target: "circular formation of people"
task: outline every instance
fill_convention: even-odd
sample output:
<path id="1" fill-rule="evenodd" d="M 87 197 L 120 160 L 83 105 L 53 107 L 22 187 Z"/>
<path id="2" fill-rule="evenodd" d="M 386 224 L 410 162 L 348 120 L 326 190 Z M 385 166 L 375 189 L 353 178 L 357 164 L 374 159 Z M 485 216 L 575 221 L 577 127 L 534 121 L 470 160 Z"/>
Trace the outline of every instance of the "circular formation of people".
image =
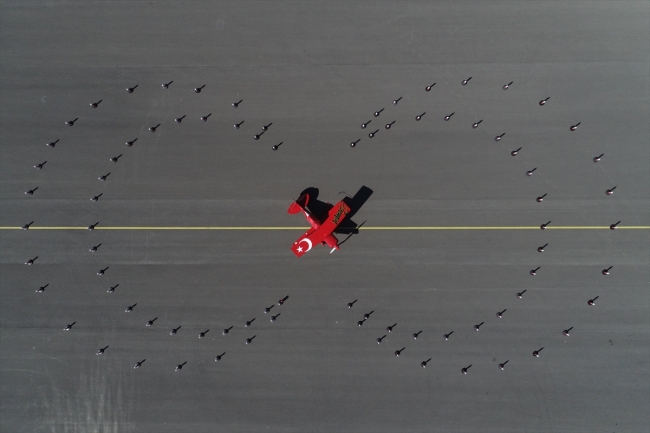
<path id="1" fill-rule="evenodd" d="M 384 335 L 374 337 L 377 344 L 381 345 L 385 338 L 398 326 L 398 322 L 387 325 Z M 277 305 L 274 303 L 262 310 L 271 323 L 279 319 L 281 312 L 273 315 L 271 310 Z M 260 131 L 253 135 L 253 140 L 260 140 L 273 124 L 272 122 L 262 126 Z M 366 321 L 370 320 L 374 310 L 370 310 L 355 324 L 361 328 Z M 543 343 L 530 352 L 532 356 L 539 358 L 544 348 Z M 558 334 L 568 338 L 574 326 L 570 326 L 565 329 L 558 329 Z M 450 330 L 439 337 L 446 341 L 453 340 L 454 330 Z M 71 128 L 79 121 L 84 121 L 78 117 L 61 123 Z M 98 180 L 102 182 L 109 181 L 111 172 L 99 173 Z M 248 345 L 253 343 L 257 335 L 252 332 L 242 343 Z M 97 349 L 96 355 L 103 355 L 109 352 L 110 344 Z M 541 108 L 550 103 L 551 97 L 545 97 L 536 102 Z M 568 132 L 575 132 L 582 123 L 577 122 L 567 126 Z M 508 308 L 495 312 L 497 320 L 505 318 Z M 595 306 L 599 296 L 595 296 L 585 301 L 588 307 Z M 125 155 L 121 153 L 109 158 L 110 162 L 116 164 Z M 132 313 L 138 304 L 133 302 L 124 309 L 126 314 Z M 128 94 L 137 94 L 138 84 L 125 88 Z M 137 137 L 124 142 L 127 148 L 133 147 L 139 139 Z M 103 276 L 109 271 L 110 265 L 97 270 L 97 276 Z M 64 331 L 72 331 L 78 322 L 72 321 L 63 328 Z M 505 370 L 510 360 L 505 359 L 498 363 L 499 370 Z M 377 126 L 374 130 L 368 133 L 368 137 L 372 139 L 380 132 L 381 127 Z M 60 138 L 46 143 L 46 146 L 53 149 L 59 144 Z M 89 104 L 92 109 L 101 109 L 102 99 Z M 33 166 L 38 170 L 46 169 L 47 159 Z M 159 317 L 155 317 L 143 323 L 148 327 L 154 326 Z M 156 133 L 162 125 L 159 123 L 148 128 L 149 133 Z M 416 342 L 423 330 L 413 330 L 412 341 Z M 378 124 L 378 119 L 385 110 L 381 108 L 372 113 Z M 196 117 L 203 122 L 207 122 L 212 113 L 207 113 Z M 401 357 L 407 347 L 405 346 L 393 352 L 395 357 Z M 384 130 L 390 130 L 396 123 L 395 119 L 384 124 Z M 24 192 L 28 197 L 37 194 L 38 186 Z M 25 265 L 34 265 L 40 257 L 36 256 L 25 261 Z M 484 321 L 473 325 L 473 330 L 479 332 L 486 323 Z M 256 318 L 252 318 L 244 323 L 244 328 L 252 328 Z M 164 91 L 168 91 L 174 82 L 170 81 L 160 85 Z M 186 114 L 170 120 L 177 124 L 183 123 Z M 426 110 L 413 116 L 415 121 L 420 121 L 426 114 Z M 137 369 L 144 366 L 146 359 L 136 361 L 133 368 Z M 472 366 L 471 363 L 459 369 L 462 374 L 467 374 Z M 483 123 L 483 119 L 478 119 L 469 126 L 476 129 Z M 99 243 L 88 250 L 92 253 L 97 253 L 103 244 Z M 171 327 L 170 335 L 175 336 L 183 326 Z M 494 140 L 499 143 L 504 139 L 506 131 L 495 136 Z M 87 229 L 92 232 L 101 222 L 97 221 L 88 225 Z M 602 275 L 609 275 L 614 266 L 608 266 L 601 271 Z M 613 186 L 604 192 L 608 197 L 613 194 L 618 186 Z M 37 288 L 36 293 L 44 293 L 50 284 L 46 284 Z M 223 360 L 227 352 L 216 354 L 215 363 Z M 88 198 L 94 202 L 99 202 L 103 192 Z M 538 167 L 533 167 L 524 174 L 529 177 L 534 175 Z M 369 128 L 373 118 L 360 124 L 362 129 Z M 184 361 L 175 366 L 175 371 L 180 371 L 188 363 Z M 509 152 L 515 158 L 522 150 L 522 146 Z M 436 82 L 423 88 L 425 92 L 430 92 L 435 88 Z M 200 94 L 206 86 L 205 84 L 194 88 L 194 93 Z M 228 335 L 234 326 L 228 326 L 221 331 L 224 336 Z M 536 276 L 542 267 L 538 267 L 529 271 L 530 276 Z M 515 293 L 516 298 L 523 299 L 527 289 Z M 432 358 L 419 361 L 420 367 L 425 368 Z M 451 121 L 455 113 L 453 111 L 442 119 L 446 122 Z M 277 301 L 278 308 L 285 304 L 289 295 Z M 599 163 L 605 154 L 592 157 L 593 163 Z M 348 309 L 352 309 L 358 301 L 358 298 L 346 304 Z M 472 77 L 460 81 L 460 86 L 468 86 Z M 211 329 L 206 329 L 198 334 L 198 338 L 204 338 Z M 31 221 L 20 228 L 27 231 L 35 223 Z M 514 83 L 511 81 L 501 87 L 506 92 Z M 553 221 L 541 223 L 540 229 L 545 230 Z M 107 288 L 107 293 L 114 293 L 119 284 Z M 277 151 L 283 143 L 283 141 L 270 147 L 273 151 Z M 609 226 L 610 230 L 615 230 L 622 221 L 618 221 Z M 549 244 L 537 247 L 538 253 L 543 253 Z M 233 125 L 234 129 L 240 129 L 245 122 L 242 121 Z M 350 142 L 350 147 L 355 148 L 362 139 Z M 397 97 L 391 104 L 397 106 L 403 97 Z M 233 108 L 237 109 L 243 100 L 231 103 Z M 543 202 L 547 194 L 536 197 L 537 202 Z"/>

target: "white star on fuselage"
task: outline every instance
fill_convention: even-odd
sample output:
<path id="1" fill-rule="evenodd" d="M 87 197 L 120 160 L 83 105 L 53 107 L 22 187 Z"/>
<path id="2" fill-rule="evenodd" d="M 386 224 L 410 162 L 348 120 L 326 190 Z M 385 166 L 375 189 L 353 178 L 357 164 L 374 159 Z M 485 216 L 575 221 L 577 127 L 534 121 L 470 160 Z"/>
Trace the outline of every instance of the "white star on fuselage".
<path id="1" fill-rule="evenodd" d="M 298 252 L 302 252 L 303 251 L 302 247 L 299 246 L 297 249 Z"/>

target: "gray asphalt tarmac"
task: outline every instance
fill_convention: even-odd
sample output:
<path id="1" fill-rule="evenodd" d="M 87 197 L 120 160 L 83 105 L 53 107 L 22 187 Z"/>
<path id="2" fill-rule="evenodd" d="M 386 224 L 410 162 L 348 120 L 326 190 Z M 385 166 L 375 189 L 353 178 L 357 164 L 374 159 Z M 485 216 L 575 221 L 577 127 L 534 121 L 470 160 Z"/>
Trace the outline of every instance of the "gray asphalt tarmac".
<path id="1" fill-rule="evenodd" d="M 0 423 L 6 432 L 212 432 L 216 431 L 323 432 L 647 432 L 650 425 L 650 246 L 649 2 L 400 2 L 4 1 L 0 9 Z M 305 187 L 319 188 L 319 200 L 334 202 L 366 185 L 375 192 L 353 219 L 365 226 L 333 254 L 319 246 L 298 260 L 289 250 L 307 221 L 285 211 Z M 270 230 L 110 230 L 106 227 L 277 227 Z M 39 230 L 43 227 L 84 227 L 99 222 L 96 230 Z M 405 230 L 414 227 L 476 227 L 470 230 Z M 550 222 L 549 229 L 516 229 Z M 252 137 L 272 123 L 258 141 Z M 16 229 L 34 220 L 31 230 Z M 356 323 L 372 311 L 361 328 Z"/>

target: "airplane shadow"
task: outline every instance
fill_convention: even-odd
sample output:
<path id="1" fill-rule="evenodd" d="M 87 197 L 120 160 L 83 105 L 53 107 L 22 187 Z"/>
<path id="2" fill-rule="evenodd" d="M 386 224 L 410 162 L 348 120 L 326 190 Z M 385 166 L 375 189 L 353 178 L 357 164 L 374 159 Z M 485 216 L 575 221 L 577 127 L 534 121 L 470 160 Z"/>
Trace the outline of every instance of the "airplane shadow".
<path id="1" fill-rule="evenodd" d="M 351 211 L 335 230 L 335 233 L 351 235 L 359 232 L 359 225 L 351 219 L 365 203 L 373 193 L 373 190 L 363 185 L 352 198 L 347 196 L 341 200 L 350 207 Z M 309 194 L 309 201 L 306 207 L 312 215 L 319 221 L 324 221 L 328 216 L 329 211 L 333 206 L 332 204 L 318 200 L 319 191 L 318 188 L 310 187 L 301 192 L 301 194 Z"/>

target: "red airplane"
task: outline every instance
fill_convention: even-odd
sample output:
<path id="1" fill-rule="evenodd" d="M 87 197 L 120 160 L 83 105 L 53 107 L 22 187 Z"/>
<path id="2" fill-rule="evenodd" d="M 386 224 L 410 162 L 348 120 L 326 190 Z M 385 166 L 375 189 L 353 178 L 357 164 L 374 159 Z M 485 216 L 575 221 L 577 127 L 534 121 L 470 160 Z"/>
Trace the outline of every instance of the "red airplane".
<path id="1" fill-rule="evenodd" d="M 288 214 L 295 214 L 302 211 L 312 228 L 305 233 L 293 244 L 291 248 L 295 255 L 299 257 L 311 250 L 314 245 L 321 243 L 332 248 L 331 253 L 340 248 L 337 238 L 332 234 L 351 211 L 350 207 L 343 201 L 338 202 L 329 211 L 327 217 L 322 222 L 317 220 L 306 208 L 309 201 L 309 194 L 305 193 L 299 197 L 296 201 L 291 204 L 288 210 Z"/>

